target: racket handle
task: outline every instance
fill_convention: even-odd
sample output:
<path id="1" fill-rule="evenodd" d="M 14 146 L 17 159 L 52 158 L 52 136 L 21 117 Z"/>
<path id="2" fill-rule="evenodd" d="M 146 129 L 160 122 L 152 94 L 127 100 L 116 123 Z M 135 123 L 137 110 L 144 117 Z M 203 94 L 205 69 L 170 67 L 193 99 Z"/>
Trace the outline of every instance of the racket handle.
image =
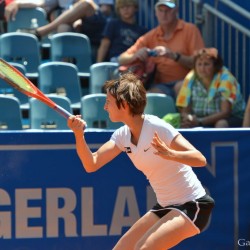
<path id="1" fill-rule="evenodd" d="M 56 105 L 54 108 L 55 112 L 56 111 L 65 118 L 68 119 L 72 114 L 60 106 Z"/>

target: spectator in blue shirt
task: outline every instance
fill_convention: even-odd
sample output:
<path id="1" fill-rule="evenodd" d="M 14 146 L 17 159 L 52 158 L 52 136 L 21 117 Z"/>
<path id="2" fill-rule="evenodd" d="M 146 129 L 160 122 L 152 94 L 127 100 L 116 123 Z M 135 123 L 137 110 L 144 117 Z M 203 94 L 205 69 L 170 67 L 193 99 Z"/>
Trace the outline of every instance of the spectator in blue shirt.
<path id="1" fill-rule="evenodd" d="M 117 16 L 117 18 L 111 18 L 107 23 L 104 29 L 103 33 L 103 37 L 100 44 L 97 55 L 97 62 L 110 61 L 114 62 L 118 62 L 118 57 L 121 53 L 125 51 L 135 43 L 137 39 L 148 31 L 145 27 L 139 26 L 136 22 L 136 13 L 138 9 L 138 5 L 137 0 L 116 0 L 115 4 L 115 8 Z"/>

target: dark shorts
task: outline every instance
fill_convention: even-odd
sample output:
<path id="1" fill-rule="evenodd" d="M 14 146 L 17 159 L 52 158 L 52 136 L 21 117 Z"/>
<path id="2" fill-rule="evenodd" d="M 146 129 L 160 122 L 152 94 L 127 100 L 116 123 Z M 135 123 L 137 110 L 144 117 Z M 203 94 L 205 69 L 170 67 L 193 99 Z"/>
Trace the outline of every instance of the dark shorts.
<path id="1" fill-rule="evenodd" d="M 229 117 L 224 119 L 227 121 L 229 128 L 237 128 L 242 127 L 243 122 L 243 118 L 237 117 L 232 115 Z M 214 125 L 203 125 L 204 128 L 214 128 Z"/>
<path id="2" fill-rule="evenodd" d="M 243 118 L 241 118 L 234 116 L 230 116 L 230 117 L 226 119 L 230 128 L 233 128 L 242 127 L 243 122 Z"/>
<path id="3" fill-rule="evenodd" d="M 190 201 L 180 205 L 171 205 L 164 207 L 163 207 L 157 203 L 150 211 L 157 215 L 160 219 L 172 210 L 178 210 L 183 214 L 202 232 L 203 230 L 206 226 L 208 222 L 213 208 L 215 204 L 214 200 L 208 195 L 206 193 L 206 195 L 194 201 Z"/>

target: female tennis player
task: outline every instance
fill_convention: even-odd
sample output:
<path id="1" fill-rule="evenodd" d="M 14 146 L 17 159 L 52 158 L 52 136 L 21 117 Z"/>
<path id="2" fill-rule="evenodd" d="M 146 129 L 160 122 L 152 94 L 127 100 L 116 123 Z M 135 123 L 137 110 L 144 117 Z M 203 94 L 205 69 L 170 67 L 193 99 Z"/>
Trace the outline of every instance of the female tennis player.
<path id="1" fill-rule="evenodd" d="M 109 114 L 111 121 L 124 123 L 124 125 L 113 133 L 110 139 L 95 152 L 91 153 L 84 136 L 84 130 L 86 123 L 79 115 L 75 116 L 71 116 L 68 120 L 68 126 L 74 133 L 76 141 L 76 149 L 83 166 L 87 172 L 95 172 L 122 152 L 126 152 L 136 167 L 144 173 L 153 188 L 157 198 L 157 204 L 134 224 L 121 238 L 112 250 L 164 250 L 172 248 L 185 239 L 198 234 L 203 231 L 207 224 L 215 201 L 207 194 L 191 167 L 201 167 L 206 165 L 206 158 L 192 145 L 174 128 L 169 124 L 155 116 L 144 114 L 144 110 L 146 103 L 146 92 L 142 83 L 136 76 L 131 73 L 126 73 L 117 80 L 111 80 L 106 82 L 104 86 L 107 93 L 107 99 L 104 108 Z"/>

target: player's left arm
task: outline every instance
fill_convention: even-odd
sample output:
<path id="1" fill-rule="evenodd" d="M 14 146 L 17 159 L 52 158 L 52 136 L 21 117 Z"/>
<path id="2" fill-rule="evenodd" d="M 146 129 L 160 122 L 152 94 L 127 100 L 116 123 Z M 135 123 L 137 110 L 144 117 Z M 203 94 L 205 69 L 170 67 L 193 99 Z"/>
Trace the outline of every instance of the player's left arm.
<path id="1" fill-rule="evenodd" d="M 201 167 L 206 165 L 206 159 L 202 153 L 198 150 L 188 141 L 180 134 L 177 135 L 172 141 L 169 147 L 166 144 L 159 136 L 156 131 L 153 138 L 151 145 L 156 149 L 155 154 L 165 159 L 176 161 L 194 167 Z"/>

